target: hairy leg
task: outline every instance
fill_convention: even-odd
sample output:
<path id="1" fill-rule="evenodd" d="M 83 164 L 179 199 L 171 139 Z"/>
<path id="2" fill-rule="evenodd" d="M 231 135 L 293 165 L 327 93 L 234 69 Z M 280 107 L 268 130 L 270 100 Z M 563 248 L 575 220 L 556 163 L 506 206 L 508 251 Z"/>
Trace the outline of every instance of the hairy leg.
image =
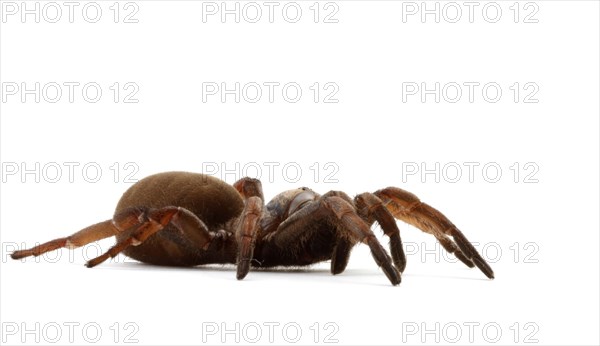
<path id="1" fill-rule="evenodd" d="M 406 266 L 406 258 L 402 244 L 400 232 L 395 219 L 388 209 L 384 205 L 382 201 L 378 197 L 371 193 L 363 193 L 355 197 L 355 203 L 359 215 L 372 224 L 372 222 L 377 221 L 386 235 L 390 238 L 390 251 L 394 264 L 399 271 L 403 272 Z"/>
<path id="2" fill-rule="evenodd" d="M 121 239 L 105 253 L 87 262 L 86 266 L 91 268 L 103 262 L 108 259 L 116 256 L 130 246 L 136 246 L 141 244 L 152 235 L 161 230 L 170 224 L 174 226 L 190 241 L 200 248 L 207 249 L 211 242 L 218 234 L 210 232 L 205 224 L 194 214 L 188 210 L 180 207 L 170 206 L 158 209 L 150 209 L 142 207 L 128 209 L 116 215 L 115 220 L 123 218 L 129 220 L 134 218 L 138 221 L 127 228 L 127 236 Z"/>
<path id="3" fill-rule="evenodd" d="M 67 237 L 55 239 L 29 249 L 16 251 L 10 255 L 14 259 L 19 259 L 30 256 L 38 256 L 50 251 L 62 248 L 67 248 L 72 249 L 83 246 L 88 244 L 117 234 L 139 223 L 139 219 L 143 212 L 138 209 L 133 209 L 126 213 L 122 213 L 117 215 L 113 218 L 87 227 Z"/>
<path id="4" fill-rule="evenodd" d="M 393 267 L 391 259 L 368 226 L 357 214 L 352 204 L 342 197 L 333 195 L 325 195 L 318 200 L 310 202 L 282 222 L 277 230 L 273 235 L 273 239 L 278 246 L 284 248 L 296 243 L 302 236 L 311 223 L 328 218 L 343 233 L 341 237 L 347 240 L 349 245 L 359 241 L 368 245 L 375 261 L 382 269 L 392 284 L 396 285 L 401 282 L 400 273 Z M 336 245 L 335 256 L 335 261 L 331 263 L 334 273 L 344 269 L 350 249 L 343 248 L 347 245 L 343 245 L 339 249 Z M 341 257 L 342 261 L 338 262 Z"/>
<path id="5" fill-rule="evenodd" d="M 374 194 L 382 200 L 387 208 L 391 212 L 393 216 L 418 228 L 427 233 L 434 235 L 441 243 L 444 248 L 453 253 L 464 263 L 471 268 L 474 264 L 489 278 L 494 278 L 494 274 L 491 268 L 457 227 L 447 218 L 440 212 L 434 208 L 422 202 L 413 194 L 404 190 L 394 187 L 389 187 L 384 189 L 376 191 Z M 450 236 L 455 240 L 453 242 L 448 236 Z"/>
<path id="6" fill-rule="evenodd" d="M 238 245 L 239 246 L 237 260 L 237 271 L 236 276 L 239 281 L 245 278 L 249 271 L 251 262 L 254 256 L 254 252 L 257 236 L 259 229 L 259 222 L 262 216 L 264 204 L 264 199 L 261 184 L 259 180 L 250 178 L 242 178 L 233 185 L 243 197 L 245 205 L 237 225 L 236 234 Z"/>
<path id="7" fill-rule="evenodd" d="M 354 244 L 348 240 L 342 237 L 339 237 L 334 248 L 331 260 L 331 273 L 335 275 L 342 273 L 345 269 L 348 263 L 350 255 L 350 252 Z"/>

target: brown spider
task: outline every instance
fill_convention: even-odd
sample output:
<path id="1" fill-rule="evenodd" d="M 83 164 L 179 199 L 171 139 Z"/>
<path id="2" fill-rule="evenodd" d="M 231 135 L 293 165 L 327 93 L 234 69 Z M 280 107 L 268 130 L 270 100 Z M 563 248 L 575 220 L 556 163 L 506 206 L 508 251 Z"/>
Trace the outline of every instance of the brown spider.
<path id="1" fill-rule="evenodd" d="M 334 191 L 321 195 L 307 188 L 286 191 L 276 196 L 265 207 L 261 183 L 257 179 L 243 178 L 231 186 L 216 178 L 202 174 L 183 172 L 169 172 L 153 175 L 141 180 L 129 188 L 120 199 L 113 218 L 87 227 L 68 237 L 56 239 L 29 249 L 14 252 L 11 257 L 15 259 L 39 255 L 63 247 L 71 249 L 115 235 L 117 243 L 105 253 L 87 262 L 86 266 L 93 267 L 121 252 L 132 258 L 149 264 L 175 266 L 189 266 L 230 263 L 237 264 L 237 279 L 243 279 L 251 267 L 304 266 L 331 259 L 331 274 L 341 274 L 347 265 L 351 248 L 360 241 L 368 245 L 375 260 L 393 285 L 398 285 L 406 265 L 406 259 L 395 217 L 435 236 L 444 248 L 470 267 L 476 266 L 489 278 L 494 278 L 493 271 L 460 231 L 440 212 L 419 200 L 415 195 L 393 186 L 371 193 L 362 193 L 353 200 L 344 192 Z M 376 220 L 390 239 L 391 258 L 370 229 Z"/>

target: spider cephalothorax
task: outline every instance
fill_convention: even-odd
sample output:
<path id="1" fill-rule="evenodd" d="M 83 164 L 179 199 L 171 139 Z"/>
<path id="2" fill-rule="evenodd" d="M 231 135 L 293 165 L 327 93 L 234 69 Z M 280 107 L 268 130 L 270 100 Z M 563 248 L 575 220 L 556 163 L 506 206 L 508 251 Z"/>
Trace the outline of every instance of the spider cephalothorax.
<path id="1" fill-rule="evenodd" d="M 395 217 L 435 236 L 444 248 L 470 267 L 477 266 L 489 279 L 494 277 L 493 271 L 460 231 L 440 212 L 419 200 L 415 195 L 393 186 L 370 193 L 363 193 L 352 199 L 344 192 L 334 191 L 321 195 L 307 188 L 286 191 L 276 196 L 265 206 L 260 180 L 245 177 L 231 186 L 216 178 L 201 174 L 184 172 L 168 172 L 150 176 L 136 183 L 124 193 L 117 206 L 113 218 L 90 226 L 66 238 L 59 238 L 26 250 L 15 251 L 12 255 L 13 259 L 39 255 L 62 247 L 73 248 L 116 235 L 116 244 L 102 255 L 89 261 L 86 265 L 92 267 L 121 252 L 139 261 L 156 265 L 189 266 L 218 263 L 237 263 L 237 279 L 243 279 L 251 267 L 304 266 L 331 259 L 331 272 L 338 275 L 346 268 L 352 247 L 361 241 L 368 245 L 375 261 L 394 285 L 398 284 L 407 263 Z M 377 221 L 390 240 L 391 258 L 372 232 L 371 227 Z"/>

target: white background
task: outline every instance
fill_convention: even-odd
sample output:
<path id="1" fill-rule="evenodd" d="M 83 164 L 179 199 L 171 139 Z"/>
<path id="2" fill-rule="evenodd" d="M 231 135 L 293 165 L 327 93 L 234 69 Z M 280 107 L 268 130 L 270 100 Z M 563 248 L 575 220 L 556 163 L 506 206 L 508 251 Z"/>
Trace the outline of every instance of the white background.
<path id="1" fill-rule="evenodd" d="M 1 298 L 2 344 L 88 343 L 100 329 L 99 344 L 122 343 L 130 333 L 139 344 L 203 344 L 236 343 L 235 334 L 222 334 L 222 328 L 238 329 L 239 343 L 252 341 L 260 325 L 260 344 L 270 343 L 266 322 L 277 322 L 273 340 L 282 345 L 295 338 L 294 328 L 283 330 L 284 325 L 301 328 L 300 344 L 322 343 L 330 332 L 339 344 L 448 344 L 513 344 L 527 341 L 539 344 L 598 344 L 599 304 L 598 210 L 599 114 L 599 7 L 596 1 L 541 1 L 520 5 L 516 24 L 513 1 L 493 3 L 503 9 L 497 23 L 489 23 L 481 10 L 487 3 L 478 1 L 471 24 L 466 6 L 458 3 L 463 12 L 458 23 L 448 23 L 456 15 L 449 6 L 437 24 L 433 16 L 407 15 L 411 4 L 391 1 L 338 1 L 326 8 L 321 2 L 318 23 L 314 23 L 313 2 L 297 2 L 303 11 L 298 23 L 288 23 L 280 12 L 285 3 L 277 3 L 271 24 L 265 5 L 259 23 L 208 15 L 204 23 L 202 1 L 139 1 L 127 8 L 122 2 L 116 24 L 112 1 L 97 2 L 103 11 L 97 23 L 88 23 L 80 12 L 85 2 L 77 3 L 72 24 L 64 5 L 61 21 L 50 23 L 52 7 L 36 24 L 34 16 L 5 15 L 0 25 L 2 93 L 10 94 L 11 86 L 62 85 L 62 98 L 55 104 L 31 95 L 6 95 L 1 104 Z M 210 162 L 228 166 L 259 164 L 267 200 L 282 190 L 308 185 L 321 192 L 339 188 L 352 195 L 393 185 L 407 189 L 445 213 L 490 260 L 497 279 L 488 281 L 477 269 L 468 269 L 438 249 L 433 238 L 400 222 L 409 262 L 400 286 L 392 287 L 362 244 L 354 250 L 346 273 L 332 278 L 328 263 L 297 271 L 251 272 L 243 282 L 236 281 L 234 267 L 176 269 L 145 266 L 123 258 L 89 270 L 82 265 L 114 242 L 111 238 L 81 250 L 53 252 L 41 258 L 13 262 L 8 256 L 14 249 L 68 235 L 91 223 L 110 218 L 120 194 L 131 185 L 124 177 L 136 167 L 134 179 L 167 170 L 201 171 Z M 256 103 L 210 96 L 202 103 L 202 84 L 299 83 L 303 93 L 299 102 L 286 102 L 278 88 L 272 104 L 265 95 Z M 463 98 L 454 103 L 428 95 L 423 103 L 418 93 L 403 100 L 403 83 L 426 83 L 427 88 L 462 85 Z M 338 103 L 323 103 L 324 89 L 315 103 L 310 85 L 336 83 Z M 81 86 L 92 81 L 102 87 L 102 98 L 94 104 L 81 97 Z M 503 91 L 499 102 L 487 102 L 480 91 L 486 83 L 497 83 Z M 439 183 L 434 174 L 406 176 L 408 167 L 432 169 L 440 163 Z M 295 183 L 281 171 L 286 163 L 300 166 L 301 178 Z M 136 103 L 123 103 L 128 81 L 137 84 Z M 96 183 L 87 182 L 96 174 L 83 175 L 82 166 L 94 164 L 103 172 Z M 524 83 L 536 83 L 535 103 L 522 102 L 532 89 L 523 89 Z M 80 83 L 70 103 L 65 82 Z M 465 82 L 480 83 L 470 103 Z M 265 161 L 278 163 L 271 183 Z M 483 165 L 502 168 L 496 183 L 493 168 L 483 175 Z M 120 82 L 119 102 L 115 102 L 110 86 Z M 136 8 L 135 23 L 124 23 L 124 16 Z M 335 23 L 324 23 L 324 16 L 336 8 Z M 71 183 L 66 162 L 78 163 Z M 21 176 L 22 168 L 34 169 L 39 162 L 39 172 Z M 514 83 L 520 83 L 519 103 L 514 101 Z M 465 162 L 477 163 L 472 180 Z M 335 166 L 337 183 L 325 182 Z M 68 323 L 79 322 L 70 340 Z M 240 174 L 229 174 L 223 178 L 232 184 Z M 453 182 L 456 166 L 462 167 L 462 176 Z M 202 332 L 217 325 L 215 335 Z M 62 168 L 55 184 L 56 165 Z"/>

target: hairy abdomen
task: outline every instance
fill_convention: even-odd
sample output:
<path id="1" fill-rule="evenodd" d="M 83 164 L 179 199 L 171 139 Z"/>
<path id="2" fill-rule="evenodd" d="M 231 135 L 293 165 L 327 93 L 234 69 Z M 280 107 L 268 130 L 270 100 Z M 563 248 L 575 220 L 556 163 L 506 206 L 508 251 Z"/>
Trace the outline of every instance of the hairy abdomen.
<path id="1" fill-rule="evenodd" d="M 192 212 L 206 224 L 210 231 L 216 231 L 223 228 L 224 224 L 241 213 L 243 206 L 243 200 L 237 191 L 231 186 L 216 178 L 201 174 L 185 172 L 167 172 L 146 177 L 129 188 L 122 196 L 116 208 L 115 214 L 132 207 L 160 208 L 170 206 L 182 207 Z M 216 254 L 206 257 L 206 252 L 200 249 L 184 237 L 172 226 L 168 226 L 150 237 L 146 241 L 138 246 L 131 246 L 124 251 L 127 256 L 146 263 L 161 265 L 196 265 L 206 263 L 221 263 L 230 261 L 231 254 L 227 253 Z M 117 235 L 117 240 L 123 239 L 125 235 Z"/>

